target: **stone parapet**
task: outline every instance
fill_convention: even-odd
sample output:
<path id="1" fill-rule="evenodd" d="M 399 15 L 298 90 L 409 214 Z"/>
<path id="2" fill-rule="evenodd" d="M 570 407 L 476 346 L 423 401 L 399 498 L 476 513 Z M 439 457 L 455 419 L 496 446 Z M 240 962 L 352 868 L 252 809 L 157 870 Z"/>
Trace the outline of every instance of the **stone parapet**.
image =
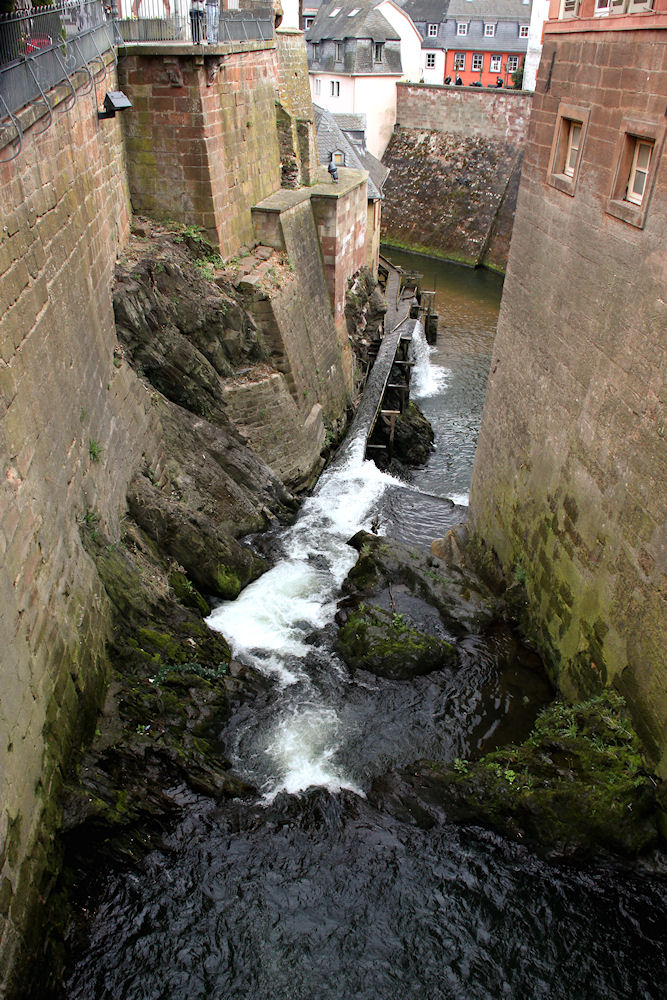
<path id="1" fill-rule="evenodd" d="M 134 210 L 160 219 L 171 218 L 187 225 L 200 226 L 226 257 L 253 238 L 250 208 L 280 186 L 281 178 L 275 104 L 277 97 L 276 43 L 251 43 L 218 54 L 215 46 L 203 53 L 188 46 L 172 46 L 173 52 L 162 46 L 134 46 L 120 65 L 121 86 L 134 105 L 123 120 L 130 191 Z"/>
<path id="2" fill-rule="evenodd" d="M 402 128 L 435 130 L 448 133 L 505 141 L 520 145 L 525 143 L 531 111 L 533 95 L 527 92 L 501 88 L 497 89 L 404 83 L 398 83 L 397 88 L 397 122 Z"/>

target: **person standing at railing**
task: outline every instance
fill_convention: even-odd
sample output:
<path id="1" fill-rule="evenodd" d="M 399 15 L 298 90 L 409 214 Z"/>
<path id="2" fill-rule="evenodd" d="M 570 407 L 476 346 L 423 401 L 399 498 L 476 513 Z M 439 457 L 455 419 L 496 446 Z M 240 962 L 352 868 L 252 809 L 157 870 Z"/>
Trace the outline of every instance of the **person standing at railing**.
<path id="1" fill-rule="evenodd" d="M 218 40 L 219 22 L 219 0 L 206 0 L 206 35 L 208 44 L 217 44 Z"/>
<path id="2" fill-rule="evenodd" d="M 191 22 L 192 38 L 193 44 L 201 44 L 203 40 L 204 28 L 204 19 L 205 17 L 203 0 L 192 0 L 189 14 Z"/>

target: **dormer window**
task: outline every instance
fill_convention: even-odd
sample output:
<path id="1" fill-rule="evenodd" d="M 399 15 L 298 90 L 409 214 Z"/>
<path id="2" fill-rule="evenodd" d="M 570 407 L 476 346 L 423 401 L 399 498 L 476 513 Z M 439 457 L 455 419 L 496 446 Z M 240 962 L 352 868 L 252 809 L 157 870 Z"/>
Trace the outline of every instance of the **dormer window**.
<path id="1" fill-rule="evenodd" d="M 529 30 L 529 25 L 519 25 L 519 38 L 528 38 Z"/>
<path id="2" fill-rule="evenodd" d="M 340 12 L 341 8 L 340 7 L 336 7 L 329 13 L 329 17 L 333 17 L 337 16 Z"/>
<path id="3" fill-rule="evenodd" d="M 457 22 L 457 36 L 466 36 L 468 33 L 468 22 Z"/>
<path id="4" fill-rule="evenodd" d="M 319 43 L 312 43 L 312 57 L 314 61 L 318 61 L 320 53 L 320 47 Z"/>
<path id="5" fill-rule="evenodd" d="M 374 62 L 379 63 L 383 61 L 383 55 L 384 43 L 380 42 L 376 42 L 374 45 Z"/>
<path id="6" fill-rule="evenodd" d="M 335 58 L 336 62 L 342 62 L 344 58 L 344 46 L 342 42 L 335 42 Z"/>
<path id="7" fill-rule="evenodd" d="M 485 37 L 494 37 L 496 32 L 496 23 L 485 23 L 484 28 L 484 33 Z"/>
<path id="8" fill-rule="evenodd" d="M 339 150 L 334 150 L 331 155 L 331 162 L 339 166 L 345 166 L 345 156 L 343 152 Z"/>
<path id="9" fill-rule="evenodd" d="M 314 20 L 314 17 L 310 16 L 304 18 L 304 30 L 308 30 L 312 25 Z"/>
<path id="10" fill-rule="evenodd" d="M 438 24 L 428 24 L 428 37 L 437 37 L 438 33 Z"/>

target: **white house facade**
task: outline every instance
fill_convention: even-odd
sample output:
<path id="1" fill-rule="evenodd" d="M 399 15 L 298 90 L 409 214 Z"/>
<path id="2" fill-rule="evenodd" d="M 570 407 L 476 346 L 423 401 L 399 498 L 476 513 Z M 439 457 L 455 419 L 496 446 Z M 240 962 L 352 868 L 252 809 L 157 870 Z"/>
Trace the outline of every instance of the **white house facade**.
<path id="1" fill-rule="evenodd" d="M 323 0 L 312 24 L 306 32 L 306 37 L 312 101 L 335 114 L 346 113 L 365 114 L 367 122 L 366 141 L 368 150 L 379 159 L 386 148 L 396 120 L 396 83 L 402 79 L 419 80 L 421 76 L 421 36 L 407 14 L 391 0 L 327 0 Z"/>

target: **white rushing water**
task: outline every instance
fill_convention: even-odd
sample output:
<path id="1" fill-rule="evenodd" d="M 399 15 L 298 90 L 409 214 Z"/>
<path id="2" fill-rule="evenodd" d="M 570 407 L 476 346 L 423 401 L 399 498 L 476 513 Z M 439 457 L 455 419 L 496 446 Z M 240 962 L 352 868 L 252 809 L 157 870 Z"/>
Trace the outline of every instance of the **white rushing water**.
<path id="1" fill-rule="evenodd" d="M 368 528 L 379 497 L 394 480 L 363 459 L 363 441 L 351 441 L 340 458 L 323 474 L 313 495 L 305 501 L 295 524 L 285 532 L 282 543 L 285 556 L 273 568 L 243 590 L 235 601 L 225 602 L 212 612 L 207 624 L 224 634 L 235 657 L 276 679 L 280 687 L 299 685 L 299 695 L 276 703 L 276 721 L 272 731 L 263 735 L 265 755 L 273 762 L 273 776 L 264 789 L 269 800 L 281 790 L 295 792 L 313 785 L 323 785 L 335 792 L 343 788 L 360 791 L 332 762 L 341 737 L 341 725 L 335 711 L 323 702 L 310 682 L 308 667 L 317 651 L 307 640 L 309 634 L 333 621 L 339 589 L 358 554 L 346 541 L 361 528 Z"/>
<path id="2" fill-rule="evenodd" d="M 417 324 L 413 336 L 412 344 L 414 355 L 415 365 L 413 369 L 411 383 L 411 397 L 416 400 L 428 398 L 437 395 L 445 389 L 450 372 L 445 367 L 432 364 L 429 357 L 434 350 L 427 343 L 421 324 Z"/>
<path id="3" fill-rule="evenodd" d="M 282 538 L 283 559 L 243 591 L 236 600 L 222 603 L 208 618 L 208 624 L 226 637 L 234 657 L 276 680 L 284 695 L 276 700 L 276 719 L 271 731 L 260 734 L 262 745 L 252 752 L 265 758 L 259 770 L 269 774 L 263 790 L 268 801 L 283 790 L 293 793 L 313 785 L 323 785 L 335 792 L 343 788 L 361 791 L 339 769 L 333 759 L 344 735 L 336 711 L 327 704 L 311 682 L 309 672 L 320 651 L 308 641 L 310 635 L 333 621 L 340 588 L 358 553 L 346 543 L 361 528 L 369 529 L 380 498 L 388 486 L 405 486 L 364 459 L 365 429 L 352 436 L 320 479 L 314 493 L 305 500 L 295 524 L 286 530 Z M 428 348 L 419 323 L 413 336 L 416 360 L 413 376 L 420 394 L 444 383 L 444 369 L 432 376 Z M 336 661 L 331 657 L 325 669 L 337 670 Z"/>

